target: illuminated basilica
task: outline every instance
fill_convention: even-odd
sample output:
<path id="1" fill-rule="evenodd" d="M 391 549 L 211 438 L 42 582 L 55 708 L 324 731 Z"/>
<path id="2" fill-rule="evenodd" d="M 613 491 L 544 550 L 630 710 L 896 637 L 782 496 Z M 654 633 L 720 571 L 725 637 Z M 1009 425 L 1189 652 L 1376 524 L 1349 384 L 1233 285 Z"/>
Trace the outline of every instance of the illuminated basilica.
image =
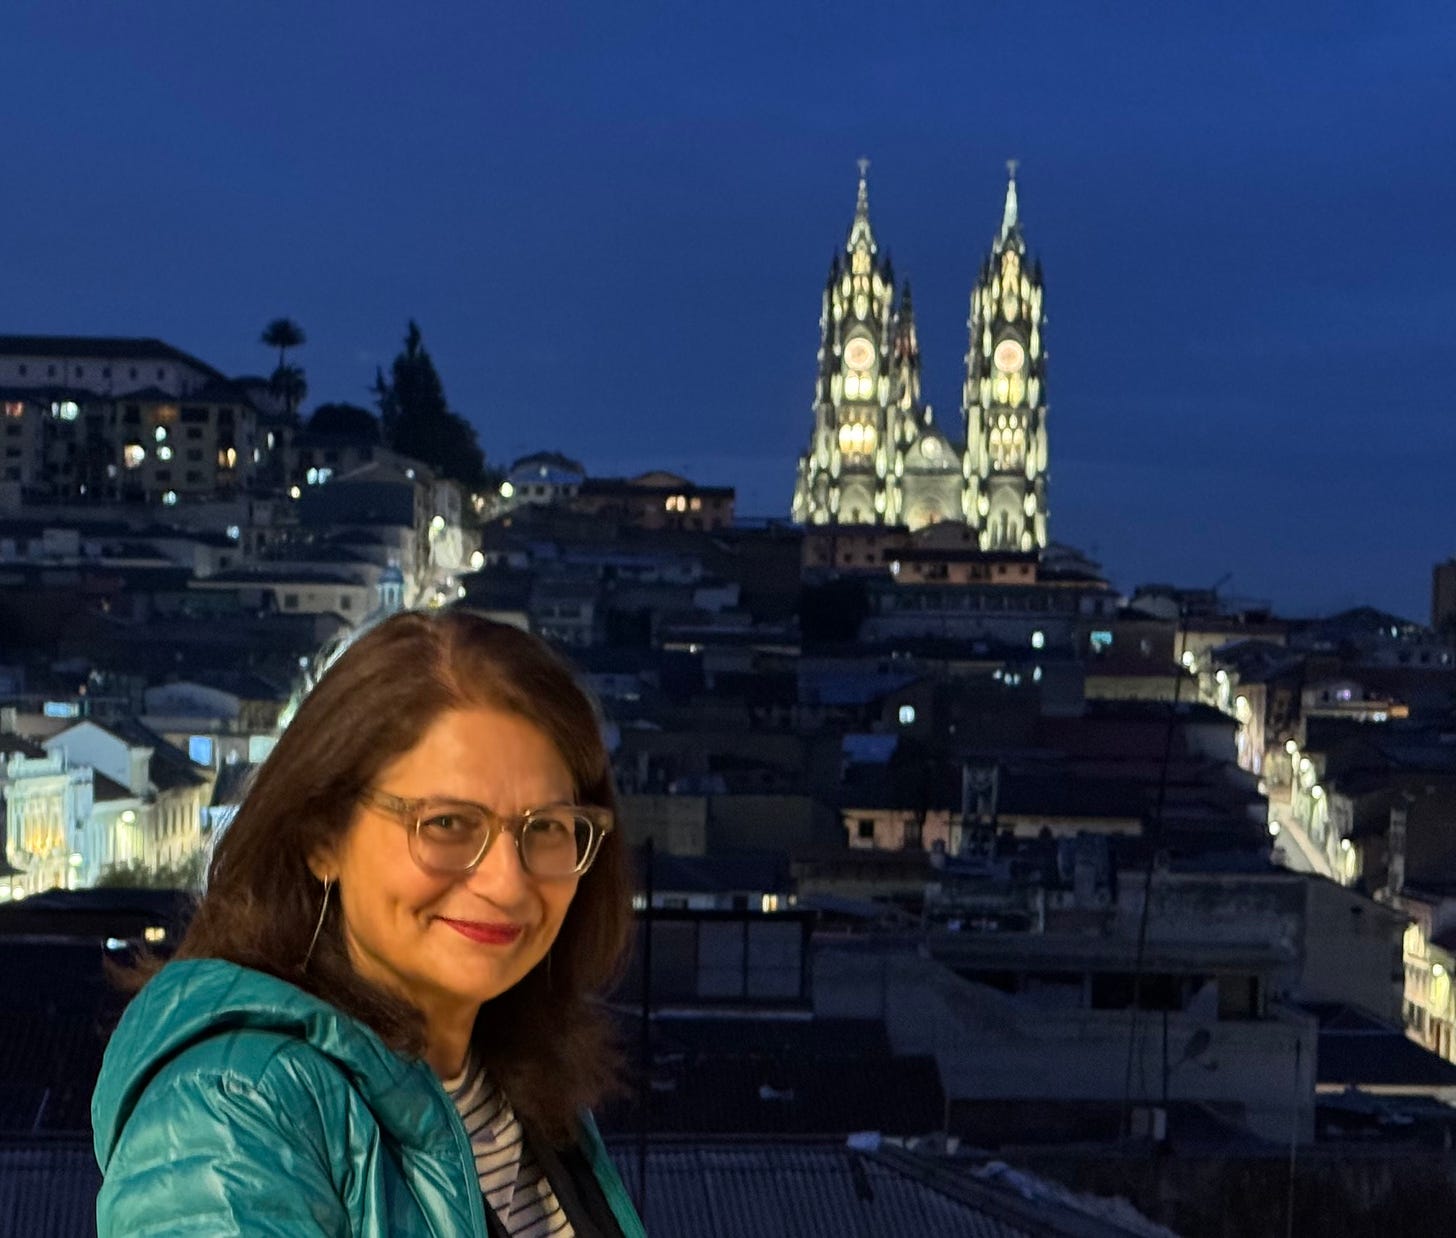
<path id="1" fill-rule="evenodd" d="M 861 161 L 856 211 L 843 251 L 835 255 L 823 294 L 812 438 L 798 465 L 792 519 L 804 525 L 874 525 L 919 528 L 944 521 L 970 525 L 983 552 L 1035 552 L 1047 546 L 1047 455 L 1043 294 L 1040 263 L 1029 262 L 1018 213 L 1015 163 L 1011 163 L 1002 223 L 972 290 L 962 407 L 964 444 L 948 437 L 921 396 L 921 363 L 909 282 L 897 285 L 889 261 L 882 257 L 870 222 L 866 161 Z"/>

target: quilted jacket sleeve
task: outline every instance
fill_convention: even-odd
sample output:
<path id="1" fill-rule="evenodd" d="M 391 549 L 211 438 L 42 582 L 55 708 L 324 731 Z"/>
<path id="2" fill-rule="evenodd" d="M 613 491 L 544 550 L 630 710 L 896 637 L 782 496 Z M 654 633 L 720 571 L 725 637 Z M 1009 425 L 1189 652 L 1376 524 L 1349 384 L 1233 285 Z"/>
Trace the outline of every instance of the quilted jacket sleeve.
<path id="1" fill-rule="evenodd" d="M 326 1160 L 326 1141 L 318 1107 L 303 1087 L 279 1085 L 279 1072 L 267 1070 L 252 1077 L 225 1065 L 205 1069 L 165 1069 L 146 1089 L 129 1118 L 107 1167 L 97 1205 L 97 1238 L 126 1238 L 169 1235 L 245 1235 L 249 1238 L 317 1238 L 349 1235 L 349 1217 Z"/>

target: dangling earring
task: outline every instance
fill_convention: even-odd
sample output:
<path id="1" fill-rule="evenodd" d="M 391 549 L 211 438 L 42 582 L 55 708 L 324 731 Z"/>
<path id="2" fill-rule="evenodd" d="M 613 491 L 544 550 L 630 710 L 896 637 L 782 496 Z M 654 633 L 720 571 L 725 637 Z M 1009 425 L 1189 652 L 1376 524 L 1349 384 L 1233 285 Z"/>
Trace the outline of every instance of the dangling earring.
<path id="1" fill-rule="evenodd" d="M 330 876 L 324 879 L 324 892 L 318 919 L 302 965 L 302 970 L 306 971 L 312 956 L 324 922 L 334 882 L 334 877 Z"/>

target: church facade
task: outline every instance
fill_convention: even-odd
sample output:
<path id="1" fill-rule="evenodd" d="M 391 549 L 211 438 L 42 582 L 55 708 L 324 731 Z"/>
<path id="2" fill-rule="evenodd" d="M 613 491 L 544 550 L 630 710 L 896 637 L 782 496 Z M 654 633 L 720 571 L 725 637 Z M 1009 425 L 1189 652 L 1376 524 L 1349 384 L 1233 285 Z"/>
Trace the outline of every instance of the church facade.
<path id="1" fill-rule="evenodd" d="M 1035 552 L 1047 546 L 1047 452 L 1041 266 L 1029 260 L 1019 218 L 1014 163 L 1011 168 L 1001 228 L 972 288 L 962 408 L 963 433 L 952 441 L 921 396 L 921 359 L 908 280 L 897 288 L 893 270 L 881 253 L 870 221 L 866 162 L 862 160 L 855 214 L 845 246 L 832 261 L 822 300 L 813 426 L 808 448 L 799 460 L 792 510 L 794 521 L 809 526 L 898 526 L 913 530 L 948 521 L 971 526 L 982 551 Z"/>

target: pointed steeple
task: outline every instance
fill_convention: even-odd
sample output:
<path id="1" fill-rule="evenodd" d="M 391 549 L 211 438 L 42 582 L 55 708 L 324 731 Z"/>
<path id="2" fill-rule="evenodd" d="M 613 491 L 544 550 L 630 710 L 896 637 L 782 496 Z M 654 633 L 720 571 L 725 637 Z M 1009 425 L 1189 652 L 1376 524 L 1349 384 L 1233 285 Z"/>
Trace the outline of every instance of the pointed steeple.
<path id="1" fill-rule="evenodd" d="M 855 215 L 846 245 L 847 251 L 853 251 L 862 241 L 866 243 L 870 252 L 875 253 L 877 248 L 870 223 L 867 184 L 867 175 L 870 161 L 866 158 L 860 158 L 858 162 L 859 176 Z"/>
<path id="2" fill-rule="evenodd" d="M 1043 290 L 1039 264 L 1028 251 L 1019 214 L 1015 159 L 1007 162 L 1008 181 L 1001 225 L 972 292 L 962 407 L 967 423 L 963 517 L 976 529 L 981 550 L 1035 553 L 1047 546 L 1047 448 Z"/>
<path id="3" fill-rule="evenodd" d="M 918 372 L 919 352 L 910 282 L 906 280 L 902 283 L 893 318 L 894 323 L 893 352 L 896 360 L 913 360 Z M 918 377 L 916 395 L 918 400 Z"/>
<path id="4" fill-rule="evenodd" d="M 1017 190 L 1015 177 L 1018 164 L 1018 160 L 1010 159 L 1006 164 L 1008 171 L 1008 184 L 1005 201 L 1000 237 L 1002 243 L 1019 226 Z"/>

